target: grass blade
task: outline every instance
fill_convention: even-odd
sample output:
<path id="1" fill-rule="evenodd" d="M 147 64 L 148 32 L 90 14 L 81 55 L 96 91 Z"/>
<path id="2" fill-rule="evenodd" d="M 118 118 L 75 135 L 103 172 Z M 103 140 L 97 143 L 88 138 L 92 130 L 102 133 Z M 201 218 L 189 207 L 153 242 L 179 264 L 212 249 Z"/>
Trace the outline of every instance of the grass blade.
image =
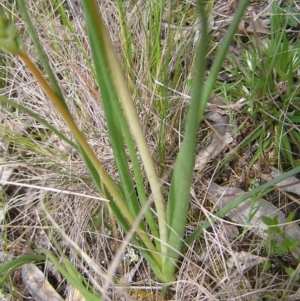
<path id="1" fill-rule="evenodd" d="M 231 43 L 235 33 L 240 23 L 246 9 L 250 1 L 248 0 L 240 1 L 237 7 L 235 15 L 231 23 L 220 47 L 218 51 L 217 55 L 211 68 L 210 73 L 207 79 L 205 84 L 205 88 L 201 97 L 200 108 L 200 112 L 199 119 L 201 120 L 206 108 L 206 105 L 210 97 L 216 81 L 219 72 L 222 66 L 224 60 L 228 52 Z"/>
<path id="2" fill-rule="evenodd" d="M 102 95 L 108 123 L 111 125 L 111 134 L 112 144 L 117 138 L 113 136 L 118 135 L 118 142 L 115 147 L 124 147 L 121 134 L 124 134 L 127 145 L 130 151 L 131 157 L 135 162 L 135 172 L 141 174 L 138 170 L 138 161 L 133 146 L 132 138 L 130 136 L 130 131 L 133 135 L 140 152 L 141 157 L 150 183 L 156 204 L 156 208 L 158 212 L 160 233 L 160 239 L 166 241 L 167 235 L 167 228 L 165 224 L 165 211 L 163 199 L 160 189 L 160 184 L 158 180 L 152 158 L 149 151 L 139 120 L 130 96 L 121 68 L 119 67 L 117 59 L 110 41 L 107 35 L 96 1 L 84 1 L 84 5 L 85 15 L 90 43 L 98 76 L 98 82 Z M 141 181 L 138 187 L 142 193 L 145 203 L 145 194 L 142 189 Z M 126 120 L 130 127 L 129 129 L 125 122 L 124 113 L 126 114 Z M 116 160 L 125 160 L 120 158 L 116 154 Z M 125 171 L 120 167 L 121 174 Z M 128 173 L 123 177 L 129 177 Z M 154 233 L 157 237 L 158 233 L 154 228 L 157 234 Z M 123 106 L 119 103 L 119 99 Z M 153 226 L 156 223 L 152 222 Z"/>
<path id="3" fill-rule="evenodd" d="M 60 99 L 64 104 L 67 109 L 67 107 L 64 98 L 59 85 L 53 72 L 51 68 L 46 55 L 41 44 L 37 35 L 34 27 L 31 21 L 31 17 L 29 16 L 28 11 L 26 7 L 26 2 L 22 0 L 18 0 L 18 3 L 23 17 L 27 26 L 27 28 L 36 48 L 39 58 L 44 69 L 48 77 L 51 84 L 51 86 Z"/>
<path id="4" fill-rule="evenodd" d="M 8 104 L 12 107 L 24 112 L 25 113 L 32 117 L 43 125 L 55 134 L 61 139 L 74 148 L 78 150 L 77 146 L 74 142 L 69 139 L 59 131 L 47 121 L 31 110 L 11 100 L 7 99 L 4 97 L 0 96 L 0 102 L 3 102 Z"/>
<path id="5" fill-rule="evenodd" d="M 50 251 L 46 250 L 44 250 L 44 252 L 57 269 L 63 276 L 71 285 L 79 290 L 85 298 L 87 300 L 95 301 L 102 300 L 102 299 L 98 294 L 98 296 L 89 291 L 83 284 L 81 280 L 79 279 L 77 275 L 79 273 L 75 269 L 67 259 L 65 259 L 66 261 L 65 266 L 66 264 L 66 269 Z"/>
<path id="6" fill-rule="evenodd" d="M 199 4 L 199 9 L 201 16 L 202 25 L 201 30 L 201 38 L 197 54 L 196 63 L 196 72 L 194 80 L 193 93 L 189 109 L 187 115 L 187 121 L 184 138 L 177 157 L 174 168 L 169 195 L 167 211 L 167 218 L 170 229 L 168 243 L 170 247 L 168 250 L 168 257 L 164 265 L 164 272 L 171 277 L 173 276 L 175 268 L 174 262 L 178 259 L 179 254 L 175 251 L 180 250 L 185 228 L 190 194 L 190 188 L 195 160 L 196 140 L 197 133 L 200 120 L 199 117 L 200 113 L 200 104 L 202 101 L 201 94 L 204 80 L 205 64 L 205 59 L 207 52 L 207 22 L 203 4 Z"/>
<path id="7" fill-rule="evenodd" d="M 248 199 L 252 198 L 256 195 L 260 194 L 262 197 L 266 192 L 269 192 L 269 189 L 280 183 L 282 181 L 300 172 L 300 166 L 299 166 L 283 174 L 264 184 L 256 188 L 251 191 L 246 193 L 232 201 L 231 203 L 225 206 L 213 216 L 209 220 L 205 221 L 201 227 L 194 231 L 192 235 L 186 240 L 186 244 L 183 245 L 182 252 L 185 252 L 188 246 L 203 233 L 203 231 L 211 227 L 212 224 L 216 222 L 219 218 L 223 218 L 229 211 L 236 207 L 244 201 Z"/>
<path id="8" fill-rule="evenodd" d="M 168 244 L 172 247 L 168 251 L 168 258 L 164 267 L 164 272 L 170 276 L 174 274 L 175 265 L 173 261 L 178 259 L 179 253 L 182 243 L 182 238 L 184 234 L 190 195 L 189 191 L 190 187 L 195 159 L 196 137 L 199 124 L 202 119 L 208 101 L 211 94 L 219 71 L 223 63 L 233 37 L 248 4 L 248 1 L 242 1 L 239 5 L 235 16 L 230 26 L 222 44 L 219 50 L 215 61 L 211 69 L 210 74 L 204 86 L 203 87 L 205 59 L 207 51 L 207 22 L 203 4 L 198 0 L 199 9 L 201 16 L 201 38 L 196 60 L 196 73 L 193 85 L 193 93 L 187 117 L 187 123 L 185 131 L 185 136 L 176 161 L 172 178 L 167 211 L 168 224 L 171 228 Z"/>
<path id="9" fill-rule="evenodd" d="M 0 277 L 0 285 L 2 285 L 9 276 L 18 268 L 26 264 L 31 263 L 37 261 L 43 261 L 47 258 L 43 255 L 22 255 L 24 256 L 20 256 L 15 259 L 12 260 L 5 264 L 0 267 L 0 275 L 4 273 L 6 273 L 4 275 Z"/>

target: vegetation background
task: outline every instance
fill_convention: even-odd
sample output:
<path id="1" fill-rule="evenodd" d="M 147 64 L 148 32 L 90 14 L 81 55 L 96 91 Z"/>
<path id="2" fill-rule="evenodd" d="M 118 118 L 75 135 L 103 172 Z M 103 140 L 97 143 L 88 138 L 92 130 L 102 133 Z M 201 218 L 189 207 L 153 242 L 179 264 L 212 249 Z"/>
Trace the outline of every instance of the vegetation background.
<path id="1" fill-rule="evenodd" d="M 36 79 L 18 56 L 1 53 L 1 185 L 1 288 L 4 300 L 39 300 L 38 291 L 45 291 L 44 300 L 64 299 L 69 300 L 99 300 L 100 296 L 114 300 L 123 298 L 145 300 L 299 300 L 299 235 L 294 233 L 298 231 L 299 207 L 299 174 L 274 189 L 252 194 L 250 200 L 218 220 L 197 239 L 179 257 L 175 276 L 167 287 L 161 281 L 117 222 L 106 202 L 108 195 L 100 194 L 75 144 L 76 140 Z M 196 159 L 190 192 L 184 240 L 225 205 L 220 200 L 231 202 L 246 191 L 250 193 L 282 172 L 300 167 L 300 99 L 299 78 L 300 54 L 299 31 L 300 9 L 298 1 L 251 1 L 237 30 L 216 81 L 197 134 Z M 196 50 L 201 34 L 201 26 L 195 1 L 137 1 L 105 1 L 98 1 L 100 11 L 125 76 L 161 185 L 162 194 L 166 202 L 170 189 L 173 169 L 185 132 L 188 107 L 195 89 Z M 107 172 L 118 183 L 122 181 L 109 134 L 103 99 L 97 84 L 99 74 L 94 65 L 81 1 L 25 1 L 29 15 L 75 122 Z M 239 1 L 211 1 L 205 3 L 209 37 L 204 79 L 209 77 L 220 46 L 231 23 Z M 30 35 L 19 1 L 3 1 L 1 5 L 6 15 L 13 19 L 30 59 L 46 74 L 39 52 Z M 141 176 L 149 203 L 154 196 L 142 163 Z M 131 175 L 135 176 L 134 163 L 128 158 Z M 42 287 L 36 285 L 40 282 L 50 284 Z M 234 190 L 221 190 L 227 186 Z M 137 151 L 139 161 L 142 154 Z"/>

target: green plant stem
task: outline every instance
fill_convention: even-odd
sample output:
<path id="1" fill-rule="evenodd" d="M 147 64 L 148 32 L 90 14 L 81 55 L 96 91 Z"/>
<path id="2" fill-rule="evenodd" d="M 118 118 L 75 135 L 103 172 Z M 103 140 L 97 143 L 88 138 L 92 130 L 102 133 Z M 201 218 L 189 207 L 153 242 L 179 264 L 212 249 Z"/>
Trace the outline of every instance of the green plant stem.
<path id="1" fill-rule="evenodd" d="M 203 87 L 205 68 L 205 60 L 207 52 L 207 44 L 208 40 L 206 15 L 203 4 L 199 0 L 199 10 L 201 18 L 201 39 L 199 43 L 196 61 L 196 71 L 194 79 L 193 92 L 187 115 L 187 121 L 184 138 L 177 157 L 174 168 L 169 196 L 167 212 L 168 223 L 171 229 L 168 242 L 170 247 L 168 250 L 168 259 L 164 266 L 164 272 L 170 277 L 174 275 L 175 267 L 174 262 L 178 259 L 186 224 L 187 214 L 189 205 L 190 193 L 190 189 L 195 161 L 195 156 L 197 137 L 197 133 L 200 121 L 199 119 L 201 103 L 203 104 L 204 101 L 201 96 L 203 91 Z"/>
<path id="2" fill-rule="evenodd" d="M 166 213 L 164 201 L 161 189 L 161 184 L 157 176 L 154 163 L 148 147 L 147 142 L 140 124 L 138 116 L 123 74 L 114 51 L 110 40 L 107 34 L 100 13 L 99 15 L 98 6 L 96 1 L 85 1 L 86 10 L 89 10 L 90 16 L 97 28 L 97 34 L 106 56 L 110 74 L 112 78 L 124 111 L 133 136 L 136 142 L 151 188 L 158 216 L 160 239 L 163 242 L 161 248 L 161 254 L 163 258 L 165 257 L 167 250 L 166 244 L 168 236 L 168 230 L 166 222 Z"/>
<path id="3" fill-rule="evenodd" d="M 133 224 L 134 218 L 130 212 L 127 206 L 119 192 L 115 184 L 105 170 L 102 165 L 97 158 L 95 154 L 86 141 L 83 135 L 77 126 L 69 111 L 54 91 L 53 91 L 40 72 L 32 62 L 26 53 L 19 53 L 20 57 L 26 65 L 31 71 L 45 91 L 64 119 L 66 123 L 73 133 L 75 138 L 78 143 L 82 148 L 94 166 L 98 173 L 100 178 L 111 194 L 124 215 L 130 224 Z M 162 261 L 157 254 L 157 250 L 154 246 L 146 233 L 139 228 L 136 231 L 149 250 L 153 253 L 154 258 L 156 259 L 158 263 Z"/>

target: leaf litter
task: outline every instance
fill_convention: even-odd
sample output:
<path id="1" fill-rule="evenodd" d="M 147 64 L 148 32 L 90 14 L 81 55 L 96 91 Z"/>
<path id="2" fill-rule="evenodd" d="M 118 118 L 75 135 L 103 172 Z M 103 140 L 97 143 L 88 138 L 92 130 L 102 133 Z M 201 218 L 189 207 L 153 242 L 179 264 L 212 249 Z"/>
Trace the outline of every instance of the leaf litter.
<path id="1" fill-rule="evenodd" d="M 197 291 L 190 295 L 191 298 L 199 297 L 198 300 L 225 300 L 223 294 L 231 279 L 234 283 L 246 281 L 246 278 L 241 276 L 250 269 L 265 261 L 265 258 L 244 251 L 238 252 L 229 249 L 229 245 L 231 244 L 235 237 L 230 237 L 222 232 L 216 232 L 220 236 L 222 235 L 229 240 L 223 241 L 223 245 L 229 244 L 227 250 L 220 246 L 220 250 L 227 252 L 226 266 L 228 276 L 220 275 L 218 282 L 210 287 L 202 275 L 205 275 L 204 269 L 199 270 L 200 265 L 194 263 L 195 273 L 189 280 L 192 285 L 197 285 Z M 209 141 L 206 147 L 200 150 L 197 156 L 195 168 L 198 175 L 207 168 L 208 165 L 224 151 L 230 150 L 230 145 L 235 139 L 234 134 L 236 130 L 235 126 L 230 125 L 228 112 L 233 112 L 229 104 L 219 103 L 219 108 L 206 113 L 207 124 L 211 131 Z M 227 215 L 231 220 L 238 225 L 248 228 L 258 235 L 264 236 L 266 227 L 258 218 L 264 215 L 267 216 L 278 216 L 280 223 L 289 236 L 299 238 L 299 228 L 296 224 L 284 225 L 286 217 L 282 211 L 264 199 L 259 199 L 256 204 L 256 214 L 249 220 L 249 209 L 251 200 L 248 200 Z M 273 1 L 269 1 L 264 4 L 258 1 L 253 3 L 250 7 L 247 15 L 239 27 L 240 33 L 246 33 L 250 34 L 255 31 L 262 34 L 269 34 L 268 26 L 269 24 L 269 8 Z M 212 36 L 221 40 L 222 34 L 222 29 L 227 27 L 230 22 L 230 16 L 234 11 L 235 1 L 216 1 L 214 9 L 214 18 L 211 22 Z M 230 202 L 235 196 L 226 197 L 226 195 L 235 195 L 243 193 L 243 190 L 235 187 L 222 187 L 212 181 L 208 188 L 208 194 L 215 207 L 221 208 L 226 202 Z M 31 284 L 27 287 L 29 292 L 38 300 L 39 283 L 43 282 L 48 288 L 48 284 L 44 277 L 34 266 L 28 266 L 23 268 L 23 274 L 28 276 L 28 270 L 32 268 L 33 273 Z M 300 180 L 296 178 L 291 178 L 280 184 L 278 188 L 287 192 L 299 195 L 299 184 L 293 184 Z M 70 216 L 83 214 L 87 219 L 92 217 L 84 211 L 78 212 L 74 204 L 68 208 Z M 4 166 L 1 172 L 7 181 L 12 175 L 12 170 Z M 134 266 L 131 273 L 125 274 L 125 278 L 129 277 L 128 283 L 134 280 L 134 275 L 139 267 Z M 183 284 L 176 293 L 182 299 L 187 291 L 187 287 Z M 111 152 L 104 150 L 108 158 L 108 165 L 112 165 Z M 238 296 L 238 292 L 228 291 L 226 296 Z M 187 257 L 186 265 L 181 265 L 184 270 L 192 261 Z M 278 171 L 272 167 L 271 177 L 275 177 Z M 221 283 L 224 283 L 223 289 L 218 292 L 212 288 L 216 288 L 220 287 Z M 92 193 L 92 189 L 88 189 L 85 185 L 81 185 L 79 190 L 86 189 Z M 103 146 L 106 150 L 110 147 L 109 143 L 103 143 Z M 299 256 L 299 248 L 296 248 L 294 256 Z M 101 123 L 101 129 L 104 121 L 97 119 L 95 123 Z M 220 243 L 218 237 L 215 237 L 214 244 Z M 186 272 L 178 282 L 179 283 L 187 276 Z M 103 148 L 99 149 L 99 154 L 103 156 Z M 225 231 L 226 227 L 220 227 L 220 231 Z M 92 136 L 91 143 L 97 144 Z M 58 148 L 65 149 L 59 143 Z M 213 254 L 216 255 L 217 250 L 212 250 Z M 191 28 L 183 29 L 184 33 Z M 28 215 L 30 219 L 36 217 Z M 248 289 L 251 290 L 251 285 L 248 285 Z M 94 105 L 87 104 L 89 108 Z M 92 120 L 94 116 L 89 115 Z M 70 8 L 74 5 L 70 3 Z M 182 37 L 178 35 L 178 40 Z M 50 47 L 49 42 L 46 47 Z M 58 202 L 63 199 L 58 198 Z M 199 280 L 195 283 L 195 278 Z M 43 22 L 44 25 L 49 22 Z M 76 190 L 76 184 L 73 188 Z M 205 253 L 205 250 L 199 251 Z M 51 176 L 47 179 L 51 180 Z M 26 207 L 19 207 L 22 209 Z M 35 239 L 33 235 L 31 238 Z M 107 255 L 100 255 L 106 257 Z M 53 203 L 57 206 L 56 202 Z"/>

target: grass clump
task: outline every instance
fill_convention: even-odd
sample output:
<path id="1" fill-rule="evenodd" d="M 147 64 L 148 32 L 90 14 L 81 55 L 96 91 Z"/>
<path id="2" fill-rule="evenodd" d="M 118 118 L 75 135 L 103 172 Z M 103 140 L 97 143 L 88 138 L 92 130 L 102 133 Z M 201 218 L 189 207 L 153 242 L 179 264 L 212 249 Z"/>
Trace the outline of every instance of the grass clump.
<path id="1" fill-rule="evenodd" d="M 226 260 L 232 255 L 231 244 L 222 244 L 217 231 L 223 217 L 248 198 L 263 194 L 283 179 L 298 172 L 297 158 L 293 154 L 297 145 L 293 139 L 298 139 L 297 114 L 293 116 L 295 90 L 291 87 L 298 67 L 297 44 L 286 35 L 275 33 L 288 26 L 291 21 L 279 20 L 275 4 L 272 8 L 271 38 L 268 46 L 258 44 L 255 32 L 251 44 L 260 49 L 260 55 L 268 57 L 270 48 L 276 47 L 276 58 L 270 57 L 269 67 L 257 64 L 259 56 L 249 47 L 241 50 L 244 65 L 236 66 L 232 72 L 239 80 L 237 85 L 222 84 L 222 92 L 229 97 L 240 94 L 241 88 L 261 97 L 261 104 L 248 101 L 243 111 L 231 116 L 231 122 L 247 128 L 249 135 L 234 153 L 239 155 L 248 144 L 260 143 L 249 166 L 264 155 L 272 144 L 285 161 L 278 165 L 284 170 L 293 166 L 292 171 L 241 196 L 212 216 L 213 208 L 198 206 L 203 195 L 193 193 L 198 180 L 193 173 L 199 126 L 210 98 L 221 87 L 215 82 L 248 2 L 241 3 L 223 41 L 217 48 L 209 74 L 206 74 L 209 34 L 214 29 L 206 19 L 214 15 L 219 6 L 210 0 L 206 7 L 202 3 L 161 1 L 83 1 L 83 8 L 72 1 L 52 1 L 43 14 L 43 1 L 39 3 L 19 1 L 17 5 L 2 14 L 2 48 L 12 54 L 6 70 L 2 114 L 6 118 L 2 126 L 7 159 L 3 167 L 15 166 L 10 170 L 3 202 L 8 204 L 4 209 L 7 245 L 6 249 L 23 264 L 27 263 L 24 253 L 31 252 L 45 256 L 30 258 L 47 271 L 47 265 L 43 260 L 46 256 L 63 277 L 62 282 L 68 285 L 65 294 L 75 287 L 88 300 L 103 298 L 117 299 L 119 290 L 135 297 L 147 294 L 137 285 L 127 290 L 124 285 L 142 280 L 150 299 L 158 298 L 155 289 L 164 297 L 173 298 L 184 294 L 189 287 L 179 285 L 183 278 L 193 289 L 188 298 L 229 296 L 221 284 L 227 273 L 232 287 L 236 281 L 241 281 L 234 289 L 234 295 L 246 295 L 256 284 L 249 284 L 243 274 L 229 272 Z M 278 103 L 271 115 L 276 117 L 254 133 L 249 124 L 259 114 L 266 114 L 272 101 Z M 10 283 L 17 283 L 17 266 L 7 264 L 1 271 L 5 280 L 11 275 Z M 141 271 L 129 277 L 139 261 L 138 257 L 145 259 Z M 268 129 L 272 127 L 279 135 L 269 143 Z M 21 253 L 16 246 L 19 239 L 25 239 L 26 246 Z M 288 88 L 283 91 L 277 89 L 281 76 Z M 194 214 L 190 200 L 200 208 L 201 214 Z M 197 256 L 197 252 L 207 253 L 211 242 L 211 256 Z M 132 250 L 132 243 L 138 256 L 128 260 Z M 256 80 L 262 75 L 267 79 L 262 83 Z M 191 266 L 194 274 L 187 271 L 186 266 Z M 177 281 L 175 290 L 170 281 Z M 5 16 L 10 13 L 14 23 Z M 8 263 L 14 263 L 13 258 L 8 258 Z M 38 228 L 40 238 L 34 233 Z M 154 281 L 161 283 L 154 288 Z"/>
<path id="2" fill-rule="evenodd" d="M 223 85 L 222 92 L 227 97 L 241 97 L 241 90 L 247 98 L 247 103 L 242 114 L 238 115 L 239 131 L 243 140 L 239 146 L 239 154 L 248 146 L 255 144 L 252 157 L 249 161 L 249 168 L 256 162 L 267 161 L 268 166 L 276 165 L 282 170 L 299 165 L 299 71 L 300 46 L 299 39 L 290 25 L 289 17 L 282 13 L 282 9 L 277 4 L 272 3 L 269 20 L 270 24 L 270 30 L 267 35 L 256 31 L 254 26 L 259 26 L 253 19 L 251 25 L 253 34 L 245 39 L 239 39 L 238 44 L 240 55 L 231 57 L 233 69 L 227 69 L 237 81 Z"/>

